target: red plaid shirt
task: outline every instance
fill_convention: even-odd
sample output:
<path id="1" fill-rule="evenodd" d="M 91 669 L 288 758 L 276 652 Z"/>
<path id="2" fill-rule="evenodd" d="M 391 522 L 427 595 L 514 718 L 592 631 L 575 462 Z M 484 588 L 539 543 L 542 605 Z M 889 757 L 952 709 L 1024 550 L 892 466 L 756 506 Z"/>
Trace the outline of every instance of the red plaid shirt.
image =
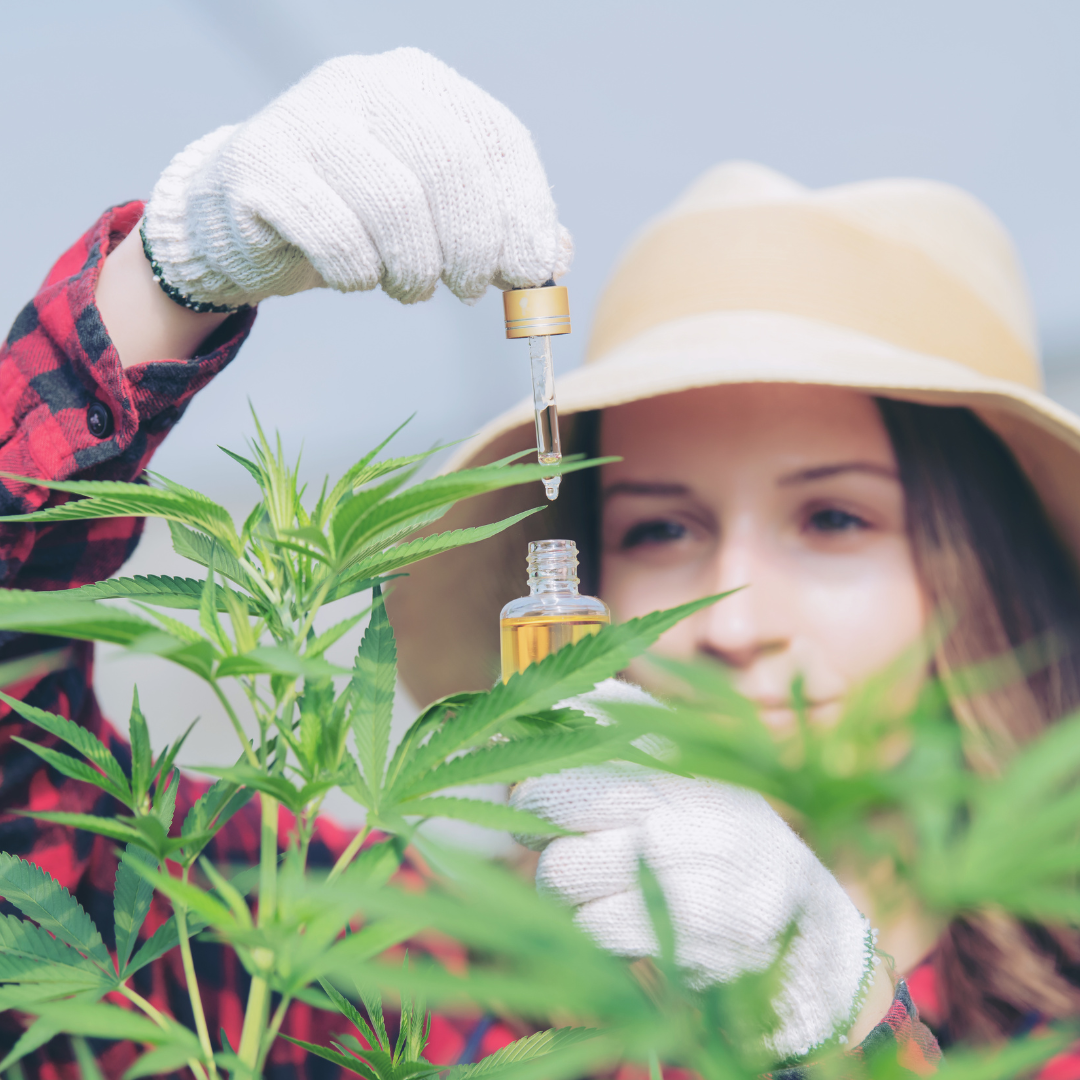
<path id="1" fill-rule="evenodd" d="M 142 474 L 152 455 L 197 392 L 232 360 L 256 318 L 253 311 L 232 316 L 206 341 L 197 357 L 122 367 L 93 298 L 102 260 L 138 222 L 143 204 L 134 201 L 108 211 L 53 267 L 36 297 L 21 311 L 0 351 L 0 472 L 54 479 L 133 480 Z M 53 875 L 84 906 L 112 947 L 112 890 L 117 864 L 112 840 L 14 815 L 15 810 L 57 810 L 108 814 L 120 809 L 95 788 L 63 777 L 15 741 L 15 735 L 51 747 L 57 741 L 0 705 L 0 849 L 32 860 Z M 143 526 L 140 518 L 38 525 L 0 524 L 0 585 L 14 588 L 48 590 L 76 587 L 114 575 L 136 546 Z M 38 707 L 74 719 L 105 741 L 126 768 L 131 760 L 127 743 L 100 714 L 92 683 L 93 646 L 73 642 L 62 665 L 6 687 L 8 692 Z M 227 949 L 196 939 L 192 948 L 210 1033 L 224 1029 L 234 1047 L 238 1044 L 249 978 Z M 437 1063 L 478 1060 L 526 1032 L 491 1017 L 453 1018 L 434 1016 L 427 1057 Z M 901 1065 L 920 1075 L 932 1070 L 937 1051 L 905 993 L 899 991 L 891 1011 L 869 1038 L 896 1044 Z M 175 951 L 134 975 L 133 987 L 153 1004 L 193 1026 L 179 954 Z M 215 862 L 254 864 L 259 857 L 258 807 L 251 802 L 228 823 L 206 851 Z M 339 1076 L 339 1069 L 279 1039 L 266 1072 L 275 1080 Z M 60 1036 L 22 1062 L 28 1077 L 50 1080 L 79 1076 L 68 1041 Z M 339 1016 L 295 1002 L 282 1029 L 295 1037 L 324 1043 L 346 1024 Z M 54 496 L 43 487 L 0 481 L 0 514 L 26 513 L 48 505 Z M 329 866 L 348 843 L 351 833 L 323 818 L 311 847 L 311 864 Z M 58 648 L 56 638 L 0 632 L 0 663 Z M 92 1043 L 107 1077 L 119 1077 L 138 1053 L 130 1043 Z M 185 776 L 179 783 L 175 829 L 206 786 Z M 418 945 L 453 967 L 465 965 L 465 950 L 454 943 L 428 941 Z M 19 1016 L 0 1016 L 0 1056 L 7 1053 L 23 1028 Z M 144 940 L 169 916 L 166 906 L 157 897 L 142 932 Z M 401 874 L 417 878 L 417 867 L 407 863 Z M 283 812 L 282 841 L 293 825 Z"/>
<path id="2" fill-rule="evenodd" d="M 36 297 L 20 312 L 0 352 L 0 471 L 52 479 L 133 480 L 142 474 L 156 448 L 183 413 L 192 397 L 232 360 L 250 330 L 255 312 L 231 316 L 193 359 L 154 362 L 123 369 L 93 300 L 101 261 L 138 222 L 143 204 L 134 202 L 109 210 L 53 267 Z M 13 815 L 14 810 L 59 810 L 107 814 L 119 810 L 96 788 L 63 777 L 15 741 L 15 735 L 52 747 L 57 741 L 0 705 L 0 849 L 30 859 L 54 876 L 84 906 L 112 946 L 112 890 L 117 863 L 111 840 Z M 0 525 L 0 583 L 7 587 L 49 590 L 76 587 L 114 575 L 136 546 L 143 526 L 140 518 L 41 525 Z M 127 743 L 100 714 L 92 683 L 93 646 L 74 642 L 58 670 L 42 672 L 5 689 L 29 703 L 76 720 L 107 743 L 125 768 L 131 760 Z M 233 1046 L 238 1045 L 249 977 L 228 950 L 196 939 L 192 947 L 210 1032 L 224 1028 Z M 434 1018 L 430 1059 L 446 1064 L 487 1054 L 519 1036 L 506 1025 L 484 1018 Z M 158 1007 L 193 1025 L 178 949 L 134 975 L 133 987 Z M 232 819 L 206 851 L 216 862 L 252 864 L 259 860 L 258 806 L 252 801 Z M 279 1039 L 266 1074 L 277 1080 L 345 1075 L 335 1067 Z M 321 1042 L 349 1025 L 336 1015 L 298 1003 L 291 1007 L 283 1030 L 297 1038 Z M 59 1037 L 22 1062 L 29 1078 L 78 1077 L 67 1038 Z M 48 505 L 52 494 L 39 486 L 0 481 L 0 514 L 26 513 Z M 323 819 L 311 848 L 312 865 L 330 866 L 352 834 Z M 54 638 L 0 632 L 0 663 L 63 645 Z M 128 1043 L 94 1043 L 107 1077 L 119 1077 L 137 1054 Z M 174 828 L 207 785 L 186 777 L 180 780 Z M 0 1057 L 13 1045 L 22 1028 L 19 1017 L 0 1016 Z M 142 932 L 145 939 L 169 916 L 166 906 L 157 898 Z M 449 963 L 465 963 L 464 950 L 450 942 L 428 947 Z M 293 823 L 283 812 L 282 840 Z"/>

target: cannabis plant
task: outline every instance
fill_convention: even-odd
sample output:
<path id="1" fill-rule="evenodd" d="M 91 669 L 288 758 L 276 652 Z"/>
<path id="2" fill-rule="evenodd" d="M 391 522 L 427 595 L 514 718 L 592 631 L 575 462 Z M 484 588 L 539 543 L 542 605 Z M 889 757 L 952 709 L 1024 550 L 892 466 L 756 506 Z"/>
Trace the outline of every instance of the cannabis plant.
<path id="1" fill-rule="evenodd" d="M 675 961 L 674 934 L 658 884 L 643 865 L 641 883 L 660 949 L 656 959 L 631 966 L 594 945 L 570 917 L 503 866 L 440 846 L 416 828 L 419 821 L 441 815 L 523 833 L 558 833 L 550 823 L 508 807 L 443 792 L 472 784 L 508 782 L 572 766 L 619 759 L 750 786 L 781 802 L 819 852 L 890 865 L 896 885 L 945 917 L 988 907 L 1046 921 L 1078 920 L 1080 718 L 1066 721 L 1024 751 L 1000 777 L 978 777 L 965 767 L 963 737 L 938 686 L 931 684 L 913 713 L 895 716 L 885 683 L 869 686 L 832 728 L 801 721 L 788 736 L 769 732 L 716 666 L 663 664 L 673 689 L 666 706 L 611 705 L 605 726 L 557 704 L 620 670 L 671 625 L 716 597 L 608 628 L 547 658 L 487 692 L 451 695 L 424 710 L 395 748 L 390 741 L 396 650 L 382 590 L 409 563 L 494 534 L 521 519 L 413 539 L 461 498 L 540 478 L 540 467 L 507 461 L 406 486 L 425 455 L 380 461 L 381 445 L 307 506 L 294 468 L 259 430 L 249 457 L 230 454 L 256 481 L 261 497 L 239 530 L 223 507 L 174 482 L 47 484 L 78 498 L 16 520 L 43 522 L 139 514 L 168 519 L 176 551 L 205 570 L 199 578 L 121 577 L 61 594 L 0 593 L 0 628 L 111 642 L 168 658 L 210 683 L 238 736 L 238 756 L 180 821 L 174 821 L 179 742 L 155 755 L 136 693 L 131 712 L 129 770 L 83 727 L 4 695 L 12 709 L 68 746 L 68 753 L 26 741 L 58 773 L 101 789 L 126 810 L 113 816 L 41 813 L 40 818 L 109 837 L 122 853 L 113 890 L 113 949 L 81 906 L 38 866 L 0 852 L 0 893 L 22 916 L 0 916 L 0 1006 L 33 1017 L 0 1072 L 58 1033 L 67 1033 L 86 1080 L 98 1075 L 86 1038 L 131 1040 L 145 1048 L 130 1078 L 188 1068 L 197 1078 L 260 1076 L 293 1002 L 318 1003 L 341 1020 L 330 1045 L 299 1042 L 306 1051 L 368 1080 L 561 1080 L 636 1061 L 657 1080 L 663 1062 L 712 1078 L 749 1080 L 774 1065 L 764 1052 L 784 947 L 770 969 L 703 991 L 689 989 Z M 436 1066 L 424 1059 L 430 1006 L 517 1016 L 536 1031 L 473 1065 Z M 252 978 L 239 1043 L 208 1030 L 190 946 L 199 934 L 231 947 Z M 953 1053 L 940 1074 L 952 1080 L 989 1080 L 1027 1073 L 1077 1034 L 1066 1027 L 989 1054 Z M 308 868 L 308 851 L 319 807 L 336 787 L 363 806 L 367 821 L 328 873 Z M 132 976 L 173 949 L 180 952 L 194 1024 L 191 1029 L 138 995 Z M 255 795 L 263 824 L 258 865 L 219 867 L 205 856 L 212 837 Z M 453 971 L 415 953 L 401 964 L 401 943 L 433 929 L 470 947 L 469 971 Z M 899 1076 L 895 1055 L 852 1057 L 833 1047 L 814 1066 L 820 1076 Z M 321 607 L 362 591 L 372 595 L 367 609 L 317 633 Z M 410 842 L 431 868 L 430 886 L 419 893 L 394 877 Z M 364 617 L 369 620 L 352 669 L 331 665 L 325 652 Z M 171 905 L 171 917 L 149 937 L 142 931 L 155 891 Z M 255 725 L 251 739 L 222 685 L 238 684 Z M 198 628 L 168 615 L 169 608 L 197 612 Z M 282 821 L 292 822 L 283 851 L 279 844 Z"/>
<path id="2" fill-rule="evenodd" d="M 115 956 L 81 906 L 36 865 L 0 852 L 0 894 L 24 915 L 0 920 L 0 1005 L 37 1016 L 0 1067 L 3 1071 L 59 1032 L 136 1041 L 151 1047 L 130 1075 L 148 1075 L 187 1065 L 197 1077 L 259 1075 L 291 1003 L 316 986 L 326 1007 L 339 1009 L 366 1037 L 359 1074 L 395 1078 L 416 1069 L 424 1042 L 424 1009 L 403 1007 L 398 1043 L 391 1047 L 371 985 L 359 988 L 371 1019 L 366 1021 L 332 983 L 424 927 L 423 921 L 364 909 L 365 888 L 382 889 L 393 874 L 418 820 L 442 816 L 525 833 L 558 831 L 538 817 L 478 799 L 438 795 L 448 787 L 512 780 L 634 751 L 620 732 L 551 706 L 617 671 L 696 604 L 610 629 L 541 675 L 530 671 L 485 694 L 459 694 L 426 709 L 390 753 L 396 650 L 381 590 L 397 571 L 416 561 L 496 534 L 535 510 L 486 526 L 407 539 L 442 516 L 456 500 L 541 478 L 542 467 L 506 461 L 405 486 L 427 454 L 379 460 L 384 442 L 305 506 L 296 470 L 259 429 L 249 457 L 224 451 L 253 476 L 262 496 L 239 529 L 226 510 L 205 496 L 160 477 L 155 483 L 35 482 L 78 498 L 9 520 L 40 523 L 147 514 L 168 520 L 176 552 L 206 569 L 201 579 L 157 576 L 112 579 L 59 594 L 7 591 L 0 594 L 0 628 L 108 642 L 165 657 L 210 683 L 238 737 L 238 761 L 228 769 L 205 769 L 219 779 L 174 828 L 176 756 L 184 739 L 154 755 L 136 691 L 128 727 L 133 759 L 128 772 L 95 736 L 71 721 L 0 694 L 13 711 L 68 745 L 78 756 L 20 740 L 59 774 L 96 786 L 127 809 L 114 817 L 47 811 L 34 817 L 107 837 L 123 847 L 114 892 Z M 235 1050 L 208 1030 L 192 958 L 191 937 L 204 931 L 231 945 L 252 977 L 242 1032 Z M 320 805 L 334 787 L 345 791 L 366 810 L 366 822 L 326 876 L 314 880 L 307 872 L 307 855 Z M 153 1008 L 131 986 L 133 974 L 174 948 L 181 952 L 195 1031 Z M 256 792 L 261 799 L 260 863 L 231 876 L 203 856 L 208 842 Z M 316 634 L 314 621 L 324 605 L 369 590 L 371 606 Z M 363 618 L 369 619 L 352 669 L 334 667 L 324 653 Z M 146 941 L 139 938 L 155 889 L 172 905 L 172 918 Z M 250 739 L 222 683 L 239 684 L 258 730 Z M 295 825 L 283 855 L 279 850 L 280 808 L 293 812 Z M 169 608 L 198 611 L 198 628 L 166 614 Z M 104 1001 L 108 994 L 125 996 L 131 1010 Z M 523 1050 L 532 1056 L 553 1044 L 533 1041 Z M 563 472 L 592 464 L 570 460 Z M 362 913 L 364 929 L 349 930 Z"/>

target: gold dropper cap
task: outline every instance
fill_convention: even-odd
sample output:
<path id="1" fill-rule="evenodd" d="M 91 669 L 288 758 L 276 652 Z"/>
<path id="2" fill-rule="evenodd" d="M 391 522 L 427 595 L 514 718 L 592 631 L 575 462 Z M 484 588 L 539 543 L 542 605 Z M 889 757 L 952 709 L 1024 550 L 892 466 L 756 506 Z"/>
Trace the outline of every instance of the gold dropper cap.
<path id="1" fill-rule="evenodd" d="M 562 286 L 546 285 L 532 288 L 512 290 L 503 292 L 506 334 L 509 339 L 567 334 L 571 332 L 567 287 Z"/>

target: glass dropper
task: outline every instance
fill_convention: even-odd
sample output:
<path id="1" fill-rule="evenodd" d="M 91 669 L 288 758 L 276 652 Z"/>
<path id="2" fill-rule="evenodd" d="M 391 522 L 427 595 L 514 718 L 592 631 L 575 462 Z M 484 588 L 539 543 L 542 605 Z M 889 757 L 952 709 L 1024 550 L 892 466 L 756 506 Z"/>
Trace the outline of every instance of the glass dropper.
<path id="1" fill-rule="evenodd" d="M 540 465 L 557 465 L 562 459 L 558 418 L 555 396 L 552 356 L 549 336 L 535 336 L 529 338 L 529 348 L 537 444 L 537 458 Z M 558 498 L 561 476 L 543 477 L 544 492 L 550 501 Z"/>
<path id="2" fill-rule="evenodd" d="M 538 462 L 542 465 L 557 465 L 562 459 L 555 393 L 550 337 L 569 333 L 571 329 L 566 288 L 549 281 L 542 287 L 506 291 L 503 295 L 507 338 L 528 337 L 536 429 Z M 549 501 L 558 498 L 561 479 L 558 475 L 543 478 L 545 493 Z"/>

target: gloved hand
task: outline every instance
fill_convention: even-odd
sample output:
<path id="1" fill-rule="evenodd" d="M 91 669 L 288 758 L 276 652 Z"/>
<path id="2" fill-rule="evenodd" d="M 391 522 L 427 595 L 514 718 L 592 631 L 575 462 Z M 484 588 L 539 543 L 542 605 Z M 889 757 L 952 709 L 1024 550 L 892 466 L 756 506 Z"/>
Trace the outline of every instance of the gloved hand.
<path id="1" fill-rule="evenodd" d="M 179 153 L 160 177 L 144 215 L 143 240 L 156 272 L 173 298 L 197 310 L 224 310 L 325 285 L 344 292 L 381 287 L 406 304 L 431 297 L 440 278 L 463 300 L 477 299 L 492 282 L 503 288 L 535 286 L 566 271 L 573 254 L 570 235 L 559 223 L 546 177 L 528 131 L 507 108 L 434 57 L 411 47 L 373 56 L 345 56 L 327 61 L 243 124 L 219 128 Z"/>
<path id="2" fill-rule="evenodd" d="M 695 988 L 731 981 L 743 973 L 765 970 L 776 958 L 782 936 L 793 921 L 798 928 L 782 966 L 782 989 L 774 1003 L 780 1022 L 768 1046 L 780 1059 L 803 1054 L 849 1028 L 872 975 L 874 956 L 871 927 L 822 863 L 758 793 L 718 782 L 683 777 L 626 763 L 573 769 L 521 782 L 513 791 L 510 804 L 584 835 L 553 839 L 529 838 L 529 844 L 542 851 L 537 872 L 537 888 L 576 908 L 575 921 L 606 949 L 630 959 L 656 955 L 658 947 L 637 878 L 639 857 L 651 868 L 664 892 L 676 935 L 676 958 Z M 595 693 L 564 703 L 597 714 L 604 704 L 606 683 Z M 620 700 L 627 700 L 627 688 L 618 685 L 614 690 Z"/>

